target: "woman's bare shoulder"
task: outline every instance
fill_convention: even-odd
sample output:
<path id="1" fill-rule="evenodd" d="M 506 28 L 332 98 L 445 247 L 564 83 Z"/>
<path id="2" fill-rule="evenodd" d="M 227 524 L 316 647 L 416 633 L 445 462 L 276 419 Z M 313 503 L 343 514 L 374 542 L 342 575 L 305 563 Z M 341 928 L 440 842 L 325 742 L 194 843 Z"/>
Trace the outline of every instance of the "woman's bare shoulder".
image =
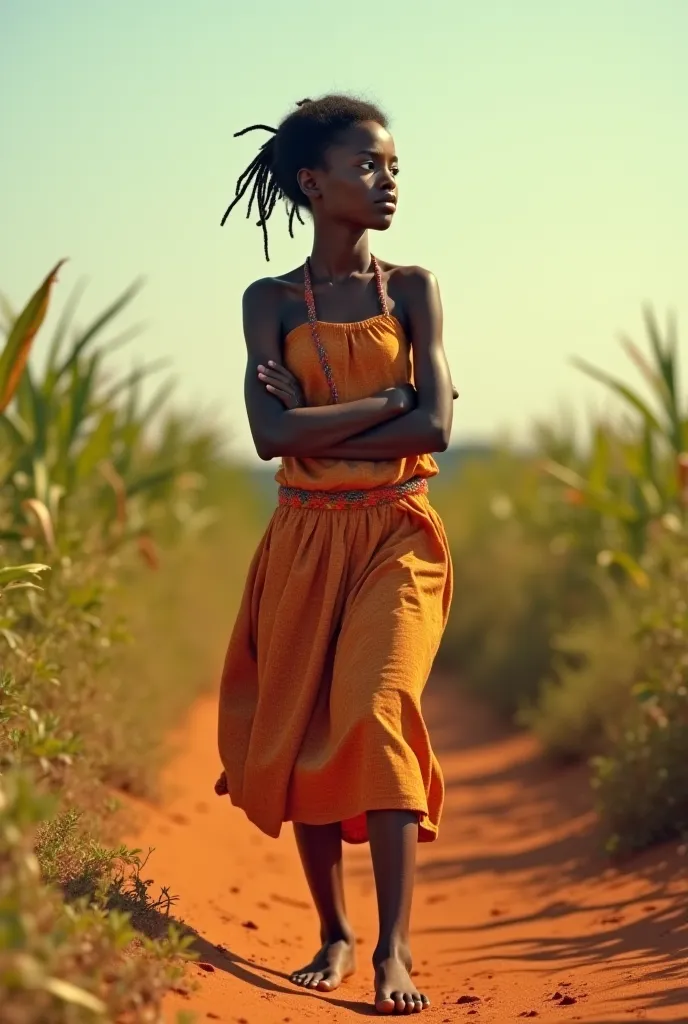
<path id="1" fill-rule="evenodd" d="M 265 277 L 255 280 L 245 289 L 243 297 L 244 308 L 264 308 L 266 304 L 277 309 L 286 302 L 292 301 L 299 288 L 299 267 L 294 270 L 277 276 Z M 301 274 L 301 291 L 303 287 Z"/>
<path id="2" fill-rule="evenodd" d="M 410 327 L 411 318 L 414 313 L 436 307 L 439 302 L 439 288 L 434 274 L 426 268 L 416 265 L 399 265 L 381 262 L 380 266 L 387 279 L 387 292 L 399 311 L 399 317 L 405 325 Z"/>
<path id="3" fill-rule="evenodd" d="M 418 265 L 401 265 L 380 261 L 381 269 L 398 288 L 426 288 L 432 285 L 437 281 L 432 271 Z"/>

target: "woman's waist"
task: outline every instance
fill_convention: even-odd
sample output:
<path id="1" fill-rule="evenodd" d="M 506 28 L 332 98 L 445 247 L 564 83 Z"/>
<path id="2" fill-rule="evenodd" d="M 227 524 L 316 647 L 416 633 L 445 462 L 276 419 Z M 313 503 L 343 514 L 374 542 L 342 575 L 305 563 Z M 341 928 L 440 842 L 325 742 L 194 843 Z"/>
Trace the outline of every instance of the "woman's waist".
<path id="1" fill-rule="evenodd" d="M 278 492 L 278 505 L 287 507 L 337 510 L 356 508 L 370 508 L 386 505 L 390 505 L 415 496 L 428 495 L 428 478 L 417 476 L 397 484 L 354 490 L 338 490 L 334 491 L 316 490 L 280 485 Z"/>
<path id="2" fill-rule="evenodd" d="M 428 479 L 438 474 L 438 467 L 431 455 L 421 455 L 392 460 L 376 461 L 325 459 L 309 459 L 284 458 L 275 478 L 279 485 L 313 492 L 365 491 L 401 485 L 415 478 Z"/>

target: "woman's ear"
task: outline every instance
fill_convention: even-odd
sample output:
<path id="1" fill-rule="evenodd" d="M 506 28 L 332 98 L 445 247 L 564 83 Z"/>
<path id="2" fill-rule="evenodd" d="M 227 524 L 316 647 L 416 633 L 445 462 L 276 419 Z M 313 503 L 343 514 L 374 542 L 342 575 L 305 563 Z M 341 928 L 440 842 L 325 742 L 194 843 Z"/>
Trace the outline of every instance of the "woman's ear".
<path id="1" fill-rule="evenodd" d="M 317 183 L 316 177 L 312 171 L 305 169 L 301 169 L 297 175 L 297 179 L 300 189 L 309 201 L 321 197 L 321 191 Z"/>

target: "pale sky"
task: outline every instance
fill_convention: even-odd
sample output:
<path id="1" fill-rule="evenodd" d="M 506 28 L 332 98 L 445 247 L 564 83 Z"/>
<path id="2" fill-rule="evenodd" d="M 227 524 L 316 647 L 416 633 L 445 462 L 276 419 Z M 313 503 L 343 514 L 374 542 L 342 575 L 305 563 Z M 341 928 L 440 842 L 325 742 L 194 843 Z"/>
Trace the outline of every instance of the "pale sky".
<path id="1" fill-rule="evenodd" d="M 235 0 L 0 0 L 0 289 L 19 306 L 58 258 L 70 256 L 55 294 L 56 311 L 80 276 L 91 281 L 82 310 L 89 317 L 141 273 L 149 282 L 129 313 L 129 321 L 147 320 L 149 330 L 112 359 L 124 369 L 135 359 L 169 356 L 180 379 L 179 401 L 189 408 L 220 410 L 238 456 L 253 453 L 243 406 L 244 345 L 241 330 L 241 294 L 250 280 L 300 264 L 310 249 L 310 226 L 290 241 L 281 210 L 271 225 L 271 264 L 264 263 L 260 230 L 239 215 L 218 226 L 237 177 L 256 152 L 259 136 L 233 140 L 233 132 L 257 121 L 275 123 L 301 98 L 338 90 L 367 95 L 389 111 L 401 165 L 399 213 L 390 232 L 372 238 L 373 251 L 384 259 L 427 266 L 439 277 L 445 311 L 445 345 L 461 398 L 455 407 L 453 443 L 492 436 L 506 427 L 522 438 L 534 417 L 554 415 L 562 401 L 583 412 L 602 395 L 566 362 L 574 352 L 634 379 L 616 340 L 621 329 L 642 340 L 641 303 L 688 315 L 688 0 L 579 0 L 574 5 L 542 0 L 399 0 L 395 3 L 288 4 L 279 0 L 240 3 Z"/>

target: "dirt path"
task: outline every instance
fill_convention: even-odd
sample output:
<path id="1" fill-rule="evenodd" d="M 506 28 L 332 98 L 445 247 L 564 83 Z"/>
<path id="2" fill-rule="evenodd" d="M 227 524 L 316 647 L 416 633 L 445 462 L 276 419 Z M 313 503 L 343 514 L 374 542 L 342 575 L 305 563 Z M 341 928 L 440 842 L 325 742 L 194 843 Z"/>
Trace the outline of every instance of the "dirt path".
<path id="1" fill-rule="evenodd" d="M 609 869 L 600 853 L 585 775 L 578 771 L 555 772 L 542 761 L 528 736 L 504 736 L 484 713 L 435 683 L 426 702 L 426 714 L 447 780 L 447 803 L 439 842 L 421 849 L 414 922 L 414 950 L 419 984 L 434 1003 L 422 1019 L 428 1022 L 480 1021 L 501 1023 L 531 1017 L 543 1022 L 580 1021 L 613 1024 L 635 1020 L 688 1022 L 688 858 L 672 847 L 640 858 L 623 872 Z M 302 1021 L 353 1021 L 356 1016 L 372 1016 L 369 957 L 375 941 L 374 893 L 366 848 L 347 850 L 348 896 L 352 920 L 359 936 L 359 974 L 330 997 L 292 988 L 285 975 L 315 952 L 317 932 L 290 829 L 275 843 L 248 825 L 241 813 L 211 793 L 216 774 L 214 700 L 198 704 L 184 729 L 179 752 L 169 768 L 163 805 L 146 810 L 146 824 L 135 838 L 138 846 L 157 848 L 150 862 L 155 876 L 179 895 L 178 914 L 200 934 L 199 950 L 204 967 L 193 965 L 187 974 L 196 991 L 172 994 L 167 1005 L 170 1024 L 179 1009 L 195 1011 L 197 1021 L 252 1024 L 298 1024 Z"/>

